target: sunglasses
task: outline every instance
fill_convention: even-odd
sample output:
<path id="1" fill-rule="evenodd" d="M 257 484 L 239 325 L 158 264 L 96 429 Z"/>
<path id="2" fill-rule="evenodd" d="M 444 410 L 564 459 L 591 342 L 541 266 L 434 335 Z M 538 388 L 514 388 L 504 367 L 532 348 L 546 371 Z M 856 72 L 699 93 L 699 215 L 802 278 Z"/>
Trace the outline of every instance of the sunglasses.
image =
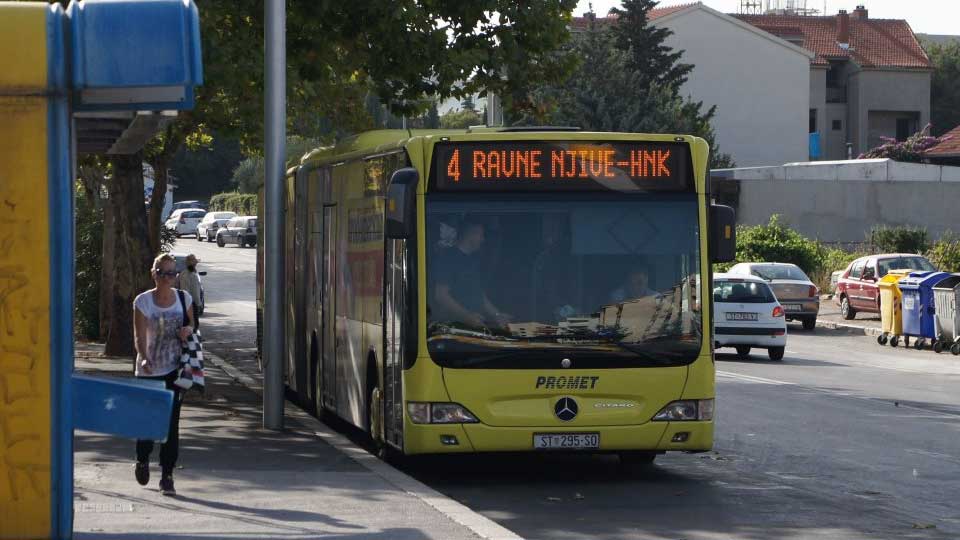
<path id="1" fill-rule="evenodd" d="M 157 270 L 156 274 L 160 277 L 166 277 L 173 278 L 177 276 L 177 272 L 175 271 L 163 271 Z"/>

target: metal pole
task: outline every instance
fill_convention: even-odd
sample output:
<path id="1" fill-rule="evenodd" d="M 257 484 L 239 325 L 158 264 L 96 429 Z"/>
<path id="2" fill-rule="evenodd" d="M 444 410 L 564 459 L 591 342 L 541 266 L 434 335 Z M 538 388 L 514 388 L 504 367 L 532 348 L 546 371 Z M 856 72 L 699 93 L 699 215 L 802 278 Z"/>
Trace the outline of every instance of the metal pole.
<path id="1" fill-rule="evenodd" d="M 285 0 L 266 0 L 265 5 L 265 137 L 264 141 L 266 165 L 264 197 L 264 217 L 265 221 L 264 242 L 264 365 L 263 428 L 278 430 L 283 428 L 284 395 L 282 379 L 283 373 L 283 326 L 282 283 L 283 269 L 282 244 L 283 182 L 285 174 L 285 140 L 286 92 L 285 69 L 286 63 Z"/>

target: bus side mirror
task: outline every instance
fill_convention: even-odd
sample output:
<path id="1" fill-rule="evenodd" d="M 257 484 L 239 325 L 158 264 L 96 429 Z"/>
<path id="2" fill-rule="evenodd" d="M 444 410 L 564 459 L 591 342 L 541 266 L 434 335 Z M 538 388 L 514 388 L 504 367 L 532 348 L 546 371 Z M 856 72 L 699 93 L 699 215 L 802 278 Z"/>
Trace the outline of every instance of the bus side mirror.
<path id="1" fill-rule="evenodd" d="M 387 238 L 408 239 L 414 235 L 416 218 L 415 204 L 416 198 L 416 189 L 419 178 L 418 172 L 413 168 L 408 167 L 397 170 L 392 174 L 386 196 L 385 223 L 385 233 Z"/>
<path id="2" fill-rule="evenodd" d="M 712 242 L 711 251 L 713 263 L 722 263 L 735 261 L 736 252 L 736 232 L 735 213 L 732 207 L 721 205 L 711 205 L 710 222 L 711 229 L 710 238 Z"/>

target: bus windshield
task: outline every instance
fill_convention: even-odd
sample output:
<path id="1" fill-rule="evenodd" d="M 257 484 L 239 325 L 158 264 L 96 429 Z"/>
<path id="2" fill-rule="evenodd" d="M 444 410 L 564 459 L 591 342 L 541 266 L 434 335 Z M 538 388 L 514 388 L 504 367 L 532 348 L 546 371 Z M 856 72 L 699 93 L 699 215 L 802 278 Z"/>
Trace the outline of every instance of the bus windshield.
<path id="1" fill-rule="evenodd" d="M 568 196 L 458 196 L 435 194 L 427 198 L 428 351 L 438 364 L 448 367 L 502 368 L 557 367 L 559 359 L 570 359 L 575 367 L 629 367 L 680 365 L 695 361 L 701 345 L 699 254 L 699 227 L 696 194 L 673 194 Z"/>

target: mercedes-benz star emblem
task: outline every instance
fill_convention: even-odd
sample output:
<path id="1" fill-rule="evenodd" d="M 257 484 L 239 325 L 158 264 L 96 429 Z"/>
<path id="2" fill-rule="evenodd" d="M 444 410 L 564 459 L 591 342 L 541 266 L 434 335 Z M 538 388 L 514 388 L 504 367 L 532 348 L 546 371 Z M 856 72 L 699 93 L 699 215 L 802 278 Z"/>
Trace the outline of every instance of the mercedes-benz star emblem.
<path id="1" fill-rule="evenodd" d="M 578 404 L 573 398 L 567 397 L 563 397 L 557 401 L 554 408 L 556 417 L 565 423 L 572 420 L 578 415 Z"/>

